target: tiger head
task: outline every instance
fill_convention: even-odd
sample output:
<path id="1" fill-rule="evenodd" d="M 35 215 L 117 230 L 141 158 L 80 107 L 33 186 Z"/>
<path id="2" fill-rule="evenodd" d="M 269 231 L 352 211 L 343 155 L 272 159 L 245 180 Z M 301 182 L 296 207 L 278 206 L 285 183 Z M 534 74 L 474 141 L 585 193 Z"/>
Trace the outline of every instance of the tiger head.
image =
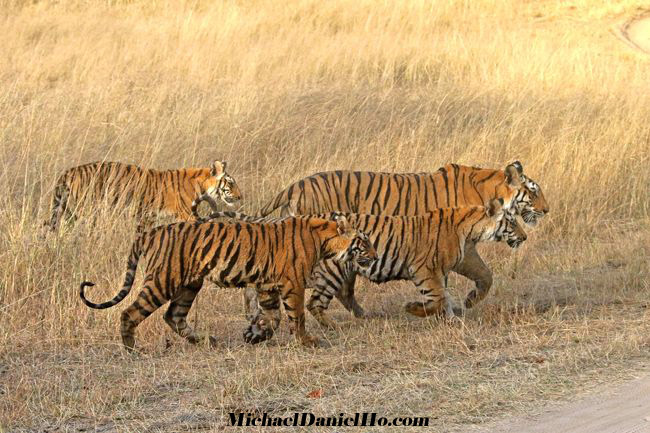
<path id="1" fill-rule="evenodd" d="M 512 208 L 519 214 L 527 225 L 534 226 L 538 221 L 542 217 L 550 210 L 540 186 L 536 182 L 524 175 L 522 165 L 519 161 L 515 161 L 507 166 L 505 170 L 506 181 L 511 186 L 517 190 L 513 199 L 507 207 Z"/>
<path id="2" fill-rule="evenodd" d="M 242 194 L 234 178 L 226 172 L 226 162 L 224 161 L 215 160 L 210 170 L 210 177 L 204 182 L 205 196 L 215 202 L 220 198 L 227 206 L 233 206 L 234 203 L 242 199 Z"/>
<path id="3" fill-rule="evenodd" d="M 482 228 L 480 223 L 477 227 L 480 231 L 480 240 L 485 241 L 505 241 L 512 248 L 518 248 L 527 238 L 526 233 L 518 221 L 514 209 L 509 209 L 505 208 L 503 199 L 492 199 L 485 209 L 486 217 Z"/>
<path id="4" fill-rule="evenodd" d="M 368 237 L 364 232 L 358 230 L 348 222 L 344 215 L 335 215 L 337 236 L 328 243 L 328 253 L 333 254 L 336 260 L 342 262 L 353 261 L 358 268 L 362 269 L 368 269 L 378 257 L 375 249 Z"/>

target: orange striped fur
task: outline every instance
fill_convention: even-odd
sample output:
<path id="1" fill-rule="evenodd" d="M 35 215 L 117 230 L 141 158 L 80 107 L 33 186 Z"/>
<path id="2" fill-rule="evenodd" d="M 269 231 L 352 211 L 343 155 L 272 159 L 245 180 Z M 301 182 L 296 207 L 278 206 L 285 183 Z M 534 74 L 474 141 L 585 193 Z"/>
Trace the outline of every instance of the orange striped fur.
<path id="1" fill-rule="evenodd" d="M 237 287 L 252 286 L 258 288 L 264 313 L 258 322 L 253 323 L 245 333 L 245 339 L 253 344 L 271 337 L 280 323 L 279 304 L 281 298 L 290 321 L 290 328 L 300 342 L 307 345 L 317 344 L 317 340 L 306 333 L 304 317 L 304 288 L 314 266 L 322 258 L 334 258 L 342 262 L 354 259 L 361 266 L 368 266 L 377 256 L 366 236 L 350 226 L 343 216 L 335 222 L 315 217 L 292 217 L 276 223 L 226 223 L 220 222 L 190 223 L 184 222 L 157 227 L 141 235 L 133 245 L 128 261 L 128 267 L 122 290 L 110 301 L 98 304 L 88 301 L 84 293 L 85 287 L 95 285 L 89 282 L 82 282 L 79 294 L 88 307 L 99 309 L 112 307 L 125 298 L 131 290 L 139 260 L 145 260 L 143 288 L 135 302 L 122 313 L 121 334 L 126 350 L 132 350 L 135 343 L 134 330 L 142 321 L 167 301 L 172 301 L 164 317 L 168 325 L 179 335 L 194 344 L 202 340 L 186 322 L 186 316 L 206 277 L 210 274 L 212 281 L 223 287 Z M 208 340 L 214 344 L 214 337 Z"/>
<path id="2" fill-rule="evenodd" d="M 216 160 L 210 168 L 190 168 L 161 171 L 150 169 L 144 169 L 134 165 L 117 162 L 95 162 L 71 168 L 62 174 L 56 185 L 52 203 L 52 214 L 50 220 L 46 225 L 53 231 L 58 228 L 62 216 L 66 214 L 69 219 L 75 216 L 76 211 L 90 204 L 104 200 L 108 205 L 123 208 L 131 206 L 135 208 L 140 223 L 147 226 L 150 218 L 157 216 L 171 216 L 179 220 L 192 220 L 198 216 L 197 207 L 201 200 L 207 200 L 214 211 L 217 199 L 231 205 L 243 197 L 234 179 L 225 171 L 226 163 Z"/>

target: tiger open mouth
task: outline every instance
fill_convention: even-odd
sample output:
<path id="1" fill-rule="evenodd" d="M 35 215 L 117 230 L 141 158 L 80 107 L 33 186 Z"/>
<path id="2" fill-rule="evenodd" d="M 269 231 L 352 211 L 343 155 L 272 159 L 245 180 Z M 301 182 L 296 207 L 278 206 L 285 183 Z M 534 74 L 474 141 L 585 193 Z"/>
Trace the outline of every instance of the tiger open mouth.
<path id="1" fill-rule="evenodd" d="M 508 246 L 515 249 L 519 247 L 523 242 L 523 240 L 517 239 L 508 239 L 506 242 Z"/>

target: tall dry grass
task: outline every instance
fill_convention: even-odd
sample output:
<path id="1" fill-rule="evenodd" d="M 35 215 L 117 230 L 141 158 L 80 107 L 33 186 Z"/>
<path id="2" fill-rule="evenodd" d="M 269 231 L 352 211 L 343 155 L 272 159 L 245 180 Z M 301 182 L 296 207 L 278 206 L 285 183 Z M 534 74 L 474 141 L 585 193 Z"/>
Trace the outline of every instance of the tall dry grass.
<path id="1" fill-rule="evenodd" d="M 332 339 L 347 342 L 331 350 L 306 355 L 294 350 L 238 347 L 242 322 L 238 292 L 203 293 L 196 317 L 198 326 L 219 333 L 236 367 L 221 373 L 232 378 L 220 389 L 216 377 L 206 380 L 222 393 L 205 404 L 225 410 L 230 401 L 264 401 L 286 410 L 292 376 L 279 364 L 287 352 L 299 366 L 299 384 L 316 375 L 329 384 L 337 375 L 313 359 L 340 362 L 390 347 L 392 337 L 403 342 L 389 359 L 349 372 L 355 378 L 381 373 L 394 382 L 377 385 L 377 396 L 359 404 L 355 386 L 341 386 L 338 402 L 315 407 L 325 410 L 356 409 L 355 405 L 435 413 L 451 422 L 462 422 L 452 411 L 477 419 L 499 408 L 481 409 L 487 398 L 504 392 L 504 386 L 489 385 L 470 408 L 466 393 L 443 381 L 449 392 L 439 414 L 429 406 L 381 404 L 381 398 L 401 389 L 421 392 L 424 400 L 433 397 L 408 380 L 426 373 L 393 368 L 430 355 L 413 352 L 411 345 L 441 346 L 442 353 L 456 354 L 454 338 L 486 339 L 501 354 L 515 332 L 524 340 L 545 327 L 563 335 L 550 344 L 559 363 L 548 368 L 548 377 L 566 372 L 566 390 L 577 372 L 568 365 L 601 366 L 638 356 L 648 344 L 639 310 L 620 323 L 615 305 L 639 304 L 647 292 L 647 237 L 650 214 L 650 112 L 647 59 L 620 45 L 608 30 L 617 17 L 634 12 L 643 2 L 576 1 L 568 2 L 475 1 L 207 1 L 0 2 L 0 165 L 0 185 L 4 198 L 0 205 L 0 389 L 11 397 L 0 404 L 0 426 L 42 426 L 51 423 L 59 428 L 75 416 L 98 419 L 110 411 L 148 407 L 142 396 L 152 391 L 135 379 L 151 366 L 133 366 L 116 345 L 118 311 L 95 313 L 79 305 L 76 287 L 84 277 L 101 283 L 92 298 L 109 298 L 121 280 L 133 228 L 104 213 L 92 224 L 83 221 L 44 241 L 39 236 L 56 178 L 66 167 L 97 160 L 117 160 L 161 168 L 200 165 L 223 157 L 245 193 L 244 210 L 254 211 L 290 181 L 317 171 L 341 168 L 394 171 L 432 171 L 448 161 L 495 168 L 519 158 L 528 174 L 542 185 L 552 210 L 518 255 L 498 246 L 485 249 L 497 276 L 493 298 L 498 304 L 519 305 L 527 299 L 581 306 L 568 319 L 560 312 L 512 318 L 508 308 L 496 314 L 496 341 L 484 334 L 480 308 L 457 337 L 454 330 L 435 331 L 403 318 L 398 303 L 416 294 L 405 286 L 361 294 L 366 304 L 391 313 L 387 319 L 351 328 Z M 120 395 L 117 371 L 97 383 L 84 378 L 106 362 L 116 356 L 133 382 L 128 394 Z M 222 362 L 224 354 L 181 353 L 156 368 L 199 379 L 175 363 Z M 139 342 L 153 352 L 163 328 L 157 315 L 140 328 Z M 272 363 L 271 371 L 286 382 L 258 378 L 246 358 L 256 356 L 255 367 Z M 557 341 L 572 341 L 570 329 L 580 329 L 590 343 L 570 350 Z M 58 386 L 31 374 L 48 371 L 63 385 Z M 467 368 L 446 376 L 460 380 L 475 367 L 461 362 Z M 527 396 L 548 395 L 542 383 Z M 528 376 L 513 373 L 508 388 Z M 370 337 L 380 329 L 389 329 L 383 340 Z M 276 389 L 259 396 L 259 384 Z M 525 348 L 538 350 L 539 340 L 532 339 Z M 520 279 L 512 287 L 505 275 Z M 608 305 L 595 314 L 593 305 Z"/>

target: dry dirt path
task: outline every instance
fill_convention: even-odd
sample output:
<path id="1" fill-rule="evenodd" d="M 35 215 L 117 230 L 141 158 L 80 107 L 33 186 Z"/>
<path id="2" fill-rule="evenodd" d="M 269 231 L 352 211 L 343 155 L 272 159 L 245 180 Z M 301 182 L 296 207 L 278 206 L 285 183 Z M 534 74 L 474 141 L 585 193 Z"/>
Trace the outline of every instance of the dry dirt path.
<path id="1" fill-rule="evenodd" d="M 647 54 L 650 54 L 650 11 L 647 11 L 642 14 L 636 16 L 626 21 L 620 25 L 615 33 L 628 45 Z"/>
<path id="2" fill-rule="evenodd" d="M 609 390 L 605 390 L 566 405 L 551 407 L 536 415 L 532 415 L 499 421 L 485 426 L 466 430 L 467 433 L 485 433 L 489 432 L 510 433 L 641 433 L 650 432 L 650 376 L 646 376 Z"/>

